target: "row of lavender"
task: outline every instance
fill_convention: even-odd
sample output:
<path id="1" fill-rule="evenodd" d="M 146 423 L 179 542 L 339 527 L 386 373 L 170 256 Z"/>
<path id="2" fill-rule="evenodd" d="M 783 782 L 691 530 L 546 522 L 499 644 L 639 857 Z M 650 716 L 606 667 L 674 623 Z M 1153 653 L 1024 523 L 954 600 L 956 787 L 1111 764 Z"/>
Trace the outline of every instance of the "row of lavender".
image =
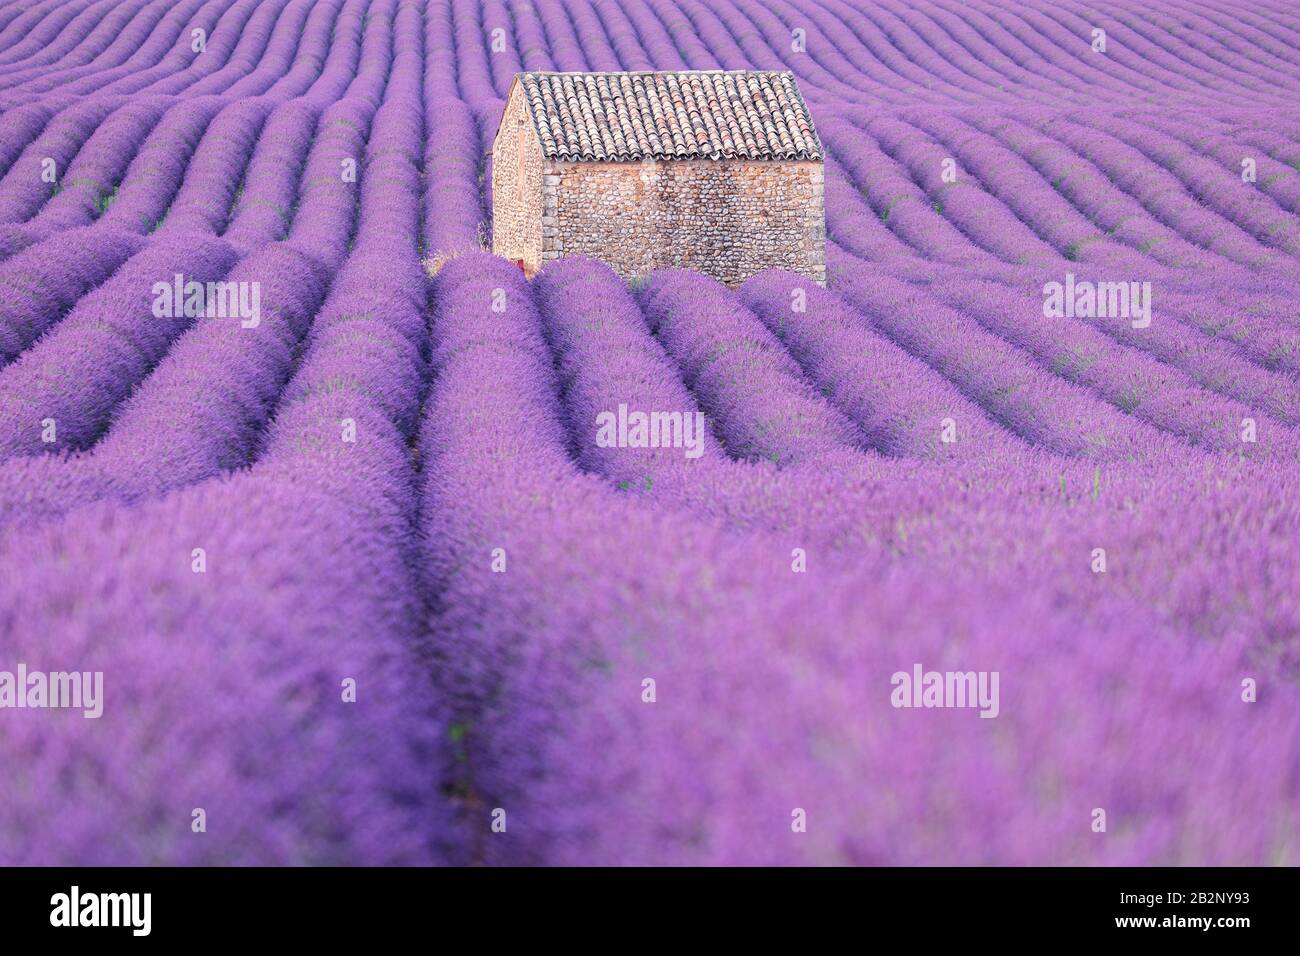
<path id="1" fill-rule="evenodd" d="M 827 321 L 833 296 L 786 322 L 789 276 L 754 279 L 739 302 L 693 275 L 663 274 L 637 302 L 602 265 L 566 262 L 532 291 L 506 262 L 469 254 L 446 266 L 433 287 L 430 367 L 422 356 L 424 287 L 408 234 L 419 227 L 413 162 L 394 149 L 392 175 L 364 184 L 377 210 L 320 312 L 251 470 L 127 510 L 100 504 L 5 539 L 5 563 L 20 576 L 4 617 L 17 647 L 36 663 L 68 656 L 100 665 L 135 707 L 106 714 L 90 733 L 115 742 L 87 780 L 85 725 L 26 714 L 10 742 L 23 768 L 7 807 L 8 858 L 195 861 L 828 862 L 1272 862 L 1286 859 L 1300 737 L 1293 704 L 1299 568 L 1284 543 L 1297 530 L 1296 471 L 1170 446 L 1140 462 L 1067 460 L 1023 441 L 1023 422 L 990 418 L 912 356 L 881 341 L 855 358 L 837 337 L 875 335 L 863 322 Z M 699 459 L 618 455 L 594 441 L 593 414 L 618 402 L 705 411 L 712 426 Z M 1004 690 L 995 722 L 964 712 L 914 713 L 891 706 L 890 676 L 914 663 L 998 671 Z M 952 462 L 907 419 L 926 389 L 964 428 Z M 419 143 L 415 98 L 392 97 L 375 118 L 392 142 Z M 1078 404 L 1060 433 L 1105 433 L 1107 406 Z M 821 346 L 848 364 L 810 363 L 824 394 L 801 371 Z M 419 484 L 408 448 L 428 380 L 419 441 Z M 896 381 L 897 416 L 887 414 L 888 397 L 853 399 Z M 1117 837 L 1101 839 L 1089 825 L 1106 810 Z M 191 805 L 210 821 L 203 835 L 187 830 Z M 1111 558 L 1104 576 L 1088 563 L 1099 543 Z M 1250 705 L 1240 695 L 1245 679 L 1262 689 Z M 1260 533 L 1275 535 L 1279 547 L 1261 554 Z"/>
<path id="2" fill-rule="evenodd" d="M 815 40 L 807 51 L 788 51 L 763 29 L 741 31 L 743 51 L 724 29 L 734 18 L 688 6 L 675 13 L 658 3 L 597 11 L 553 1 L 516 12 L 499 3 L 442 3 L 429 8 L 428 31 L 438 36 L 426 77 L 426 103 L 442 98 L 437 114 L 456 147 L 437 136 L 443 167 L 480 173 L 462 102 L 469 105 L 485 146 L 510 78 L 518 68 L 762 65 L 795 69 L 815 102 L 833 155 L 831 190 L 847 200 L 831 229 L 853 252 L 871 258 L 923 255 L 959 263 L 1082 261 L 1119 269 L 1206 265 L 1286 268 L 1297 241 L 1295 153 L 1288 139 L 1278 137 L 1275 113 L 1242 127 L 1209 118 L 1215 138 L 1202 138 L 1200 112 L 1176 121 L 1142 112 L 1137 120 L 1040 107 L 1036 112 L 969 110 L 878 115 L 848 106 L 854 100 L 817 85 L 818 54 L 851 42 L 837 36 L 830 10 L 809 10 Z M 94 221 L 132 230 L 227 229 L 246 244 L 268 241 L 291 213 L 293 175 L 270 195 L 232 206 L 254 140 L 267 158 L 310 127 L 310 111 L 338 96 L 338 80 L 357 64 L 359 24 L 381 32 L 390 24 L 391 6 L 331 3 L 282 5 L 210 4 L 195 12 L 194 29 L 212 31 L 212 43 L 199 55 L 180 43 L 179 20 L 148 5 L 128 24 L 150 38 L 118 67 L 68 66 L 67 84 L 103 83 L 91 96 L 66 99 L 39 94 L 4 117 L 7 174 L 0 182 L 0 219 L 10 223 L 2 244 L 11 252 L 58 231 Z M 1123 60 L 1141 48 L 1118 43 L 1117 75 L 1089 66 L 1077 80 L 1091 97 L 1114 95 L 1111 85 L 1137 82 Z M 458 229 L 478 227 L 475 181 L 445 192 L 456 199 Z M 865 46 L 875 57 L 840 66 L 862 78 L 885 62 L 874 39 Z M 116 64 L 124 46 L 116 42 L 71 58 Z M 644 36 L 647 51 L 637 56 L 611 38 Z M 433 251 L 450 251 L 464 236 L 439 234 Z M 10 76 L 16 90 L 30 86 L 32 67 Z M 1257 165 L 1252 183 L 1237 179 L 1244 158 Z M 59 191 L 39 171 L 45 161 L 54 163 Z M 75 51 L 108 37 L 96 28 Z M 760 24 L 775 13 L 744 7 Z M 128 169 L 128 143 L 144 142 Z M 853 43 L 870 33 L 858 19 Z M 255 217 L 256 229 L 229 220 Z M 948 161 L 959 178 L 942 178 Z M 180 221 L 168 225 L 169 205 Z"/>
<path id="3" fill-rule="evenodd" d="M 859 100 L 840 83 L 827 90 L 818 84 L 817 50 L 834 49 L 829 14 L 810 4 L 808 21 L 826 28 L 805 52 L 789 50 L 789 29 L 775 36 L 740 24 L 773 16 L 767 5 L 747 4 L 719 22 L 715 6 L 664 10 L 662 4 L 629 4 L 619 9 L 553 1 L 512 13 L 505 4 L 468 2 L 452 6 L 460 94 L 475 109 L 487 145 L 511 78 L 518 69 L 771 68 L 795 70 L 815 107 L 833 158 L 829 189 L 846 200 L 844 215 L 831 218 L 832 233 L 857 237 L 867 258 L 920 254 L 945 261 L 1057 264 L 1063 259 L 1145 271 L 1229 263 L 1291 270 L 1297 240 L 1295 155 L 1289 141 L 1276 136 L 1276 114 L 1253 113 L 1246 128 L 1212 119 L 1213 146 L 1200 136 L 1202 113 L 1187 115 L 1179 121 L 1156 115 L 1161 133 L 1150 132 L 1150 113 L 1134 102 L 1137 120 L 1118 117 L 1099 122 L 1084 110 L 1068 110 L 1069 100 L 1052 99 L 1034 111 L 989 109 L 990 98 L 981 92 L 978 109 L 960 109 L 971 97 L 946 98 L 943 110 L 882 113 L 873 92 L 870 111 L 849 106 Z M 1132 80 L 1124 67 L 1117 76 L 1091 66 L 1078 81 L 1085 105 Z M 840 74 L 865 79 L 882 51 L 873 42 L 870 60 L 842 67 Z M 613 40 L 629 30 L 645 40 L 645 53 L 629 53 Z M 1068 159 L 1067 177 L 1044 154 L 1051 148 Z M 1243 158 L 1255 164 L 1252 182 L 1240 178 Z M 860 192 L 888 228 L 874 227 Z M 905 103 L 918 102 L 916 77 Z M 947 160 L 959 178 L 942 179 Z M 738 49 L 732 35 L 751 38 Z M 1122 44 L 1120 62 L 1135 51 Z"/>
<path id="4" fill-rule="evenodd" d="M 1296 530 L 1295 467 L 1258 466 L 1189 450 L 1096 469 L 1027 448 L 986 420 L 991 447 L 965 470 L 866 452 L 851 422 L 811 392 L 753 312 L 714 305 L 698 277 L 663 275 L 646 292 L 643 312 L 602 266 L 574 263 L 546 272 L 536 302 L 506 263 L 470 256 L 445 268 L 435 288 L 434 384 L 425 417 L 427 566 L 443 611 L 434 618 L 434 644 L 448 655 L 447 695 L 457 710 L 464 788 L 477 806 L 506 808 L 513 828 L 478 844 L 485 860 L 518 862 L 1275 862 L 1286 860 L 1296 812 L 1295 641 L 1297 564 L 1284 542 Z M 707 412 L 721 451 L 686 460 L 663 449 L 621 456 L 595 440 L 594 415 L 618 402 Z M 1000 672 L 1004 711 L 987 723 L 971 712 L 915 713 L 892 706 L 890 676 L 917 663 Z M 885 353 L 860 388 L 887 374 L 921 380 L 914 359 Z M 1105 426 L 1083 405 L 1069 424 L 1086 434 Z M 1104 575 L 1088 564 L 1099 542 L 1114 562 Z M 755 304 L 771 299 L 771 277 L 750 284 Z M 1109 813 L 1109 838 L 1091 828 L 1097 809 Z M 1244 679 L 1272 698 L 1244 701 Z M 816 343 L 815 326 L 786 331 L 776 330 Z M 1261 554 L 1258 535 L 1266 528 L 1277 544 Z M 493 312 L 493 292 L 502 288 L 509 307 Z M 682 323 L 703 310 L 710 323 Z"/>
<path id="5" fill-rule="evenodd" d="M 21 562 L 30 583 L 15 590 L 6 627 L 9 646 L 34 667 L 68 658 L 105 672 L 112 704 L 95 723 L 55 722 L 38 712 L 22 713 L 5 745 L 16 773 L 8 779 L 2 855 L 7 862 L 424 863 L 463 859 L 442 785 L 449 776 L 445 716 L 420 647 L 423 600 L 413 580 L 415 482 L 407 446 L 424 385 L 425 282 L 414 239 L 420 229 L 423 33 L 418 5 L 396 8 L 390 78 L 370 95 L 331 103 L 352 137 L 371 138 L 357 202 L 326 187 L 309 196 L 299 214 L 303 234 L 251 254 L 235 267 L 263 280 L 270 307 L 254 329 L 233 320 L 201 321 L 184 332 L 86 456 L 14 459 L 6 472 L 8 519 L 23 526 L 5 539 L 4 565 Z M 306 162 L 336 167 L 340 145 L 322 137 Z M 50 521 L 52 511 L 76 510 L 66 522 Z M 105 402 L 100 388 L 86 391 L 84 401 Z"/>
<path id="6" fill-rule="evenodd" d="M 1081 126 L 911 112 L 880 118 L 843 108 L 822 127 L 840 168 L 830 291 L 773 273 L 733 293 L 691 274 L 664 273 L 635 295 L 596 263 L 561 263 L 530 288 L 508 264 L 469 252 L 482 240 L 481 144 L 516 65 L 764 63 L 795 7 L 644 4 L 412 4 L 366 4 L 204 4 L 234 69 L 150 75 L 136 59 L 121 87 L 180 98 L 140 107 L 110 98 L 78 113 L 56 90 L 97 76 L 126 50 L 76 4 L 22 21 L 0 6 L 0 79 L 41 148 L 62 142 L 89 182 L 46 199 L 17 177 L 0 180 L 12 223 L 0 391 L 0 563 L 16 586 L 0 606 L 5 644 L 31 667 L 103 669 L 110 689 L 103 719 L 20 712 L 7 738 L 0 858 L 8 862 L 1293 862 L 1299 738 L 1295 715 L 1297 400 L 1290 238 L 1259 202 L 1160 203 L 1213 172 L 1188 161 L 1156 181 L 1122 178 L 1138 157 L 1099 150 L 1055 202 L 1037 206 L 1033 174 L 1069 180 L 1060 147 L 1093 149 Z M 1139 267 L 1135 252 L 1214 269 L 1196 281 L 1170 273 L 1152 326 L 1041 317 L 1043 270 Z M 151 280 L 174 273 L 258 283 L 264 306 L 258 325 L 149 312 Z M 894 707 L 890 677 L 915 665 L 1000 674 L 998 716 Z M 621 405 L 703 416 L 698 456 L 601 442 L 595 422 Z M 1128 136 L 1166 161 L 1210 147 L 1172 119 L 1164 141 L 1107 122 L 1110 145 Z M 936 146 L 951 147 L 982 189 L 944 189 Z M 845 37 L 814 60 L 834 80 L 841 53 L 891 81 Z M 129 166 L 96 131 L 152 143 Z M 1034 135 L 1019 168 L 985 151 Z M 304 66 L 279 92 L 254 63 Z M 40 139 L 56 111 L 90 125 Z M 498 54 L 486 40 L 501 15 L 515 41 Z M 1256 90 L 1249 63 L 1226 89 Z M 32 228 L 52 208 L 70 229 Z M 442 268 L 430 289 L 420 255 Z M 1259 187 L 1279 205 L 1285 180 Z M 356 184 L 338 173 L 360 156 Z"/>

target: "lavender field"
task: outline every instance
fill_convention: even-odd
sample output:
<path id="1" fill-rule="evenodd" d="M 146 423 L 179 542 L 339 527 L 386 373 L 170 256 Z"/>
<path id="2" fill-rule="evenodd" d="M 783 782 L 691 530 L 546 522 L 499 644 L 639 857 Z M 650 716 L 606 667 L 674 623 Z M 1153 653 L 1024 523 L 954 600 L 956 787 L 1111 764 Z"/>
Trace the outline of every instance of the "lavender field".
<path id="1" fill-rule="evenodd" d="M 183 0 L 0 0 L 0 864 L 889 864 L 1296 865 L 1300 858 L 1300 9 L 1284 0 Z M 825 146 L 826 288 L 788 272 L 761 272 L 734 289 L 680 268 L 625 284 L 602 262 L 570 257 L 529 278 L 491 249 L 492 138 L 519 71 L 792 70 Z M 630 418 L 655 411 L 700 425 L 688 447 L 639 447 Z M 94 700 L 56 707 L 56 673 L 103 675 Z M 224 315 L 192 308 L 189 282 L 237 289 Z"/>

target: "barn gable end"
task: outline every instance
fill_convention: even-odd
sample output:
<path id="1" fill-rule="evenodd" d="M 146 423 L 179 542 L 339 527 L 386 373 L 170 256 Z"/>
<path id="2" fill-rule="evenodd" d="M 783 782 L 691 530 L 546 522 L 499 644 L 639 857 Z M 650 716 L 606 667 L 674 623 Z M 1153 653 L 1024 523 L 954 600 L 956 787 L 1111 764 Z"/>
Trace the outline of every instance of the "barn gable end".
<path id="1" fill-rule="evenodd" d="M 542 260 L 544 219 L 542 188 L 544 161 L 535 126 L 530 117 L 524 94 L 517 77 L 512 86 L 493 146 L 493 253 L 520 263 L 530 275 L 538 268 Z"/>

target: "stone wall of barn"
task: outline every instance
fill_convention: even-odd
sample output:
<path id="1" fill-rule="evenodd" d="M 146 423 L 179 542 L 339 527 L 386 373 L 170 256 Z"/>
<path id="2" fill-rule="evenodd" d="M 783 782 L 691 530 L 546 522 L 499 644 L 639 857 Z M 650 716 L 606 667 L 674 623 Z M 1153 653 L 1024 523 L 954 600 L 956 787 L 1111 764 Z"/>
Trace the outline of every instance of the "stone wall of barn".
<path id="1" fill-rule="evenodd" d="M 731 286 L 766 268 L 784 268 L 825 284 L 824 167 L 819 161 L 690 160 L 632 163 L 567 162 L 547 161 L 544 172 L 542 262 L 570 255 L 586 255 L 608 262 L 624 279 L 634 279 L 659 268 L 684 267 L 709 274 Z"/>
<path id="2" fill-rule="evenodd" d="M 494 142 L 492 155 L 493 217 L 492 244 L 494 254 L 522 263 L 529 276 L 539 268 L 542 260 L 543 214 L 542 182 L 544 165 L 541 147 L 527 111 L 523 93 L 517 82 L 513 88 Z"/>

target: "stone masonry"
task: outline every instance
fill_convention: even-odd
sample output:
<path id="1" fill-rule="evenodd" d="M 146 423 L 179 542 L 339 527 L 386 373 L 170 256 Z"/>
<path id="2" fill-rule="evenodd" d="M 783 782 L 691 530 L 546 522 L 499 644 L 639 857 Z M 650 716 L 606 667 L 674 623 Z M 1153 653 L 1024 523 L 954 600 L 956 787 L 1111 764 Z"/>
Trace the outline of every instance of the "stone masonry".
<path id="1" fill-rule="evenodd" d="M 666 161 L 644 160 L 638 163 L 584 163 L 548 162 L 544 170 L 541 263 L 568 255 L 582 255 L 604 260 L 622 277 L 631 281 L 657 269 L 679 267 L 703 272 L 731 286 L 766 268 L 783 268 L 825 284 L 823 181 L 822 162 L 711 160 Z"/>
<path id="2" fill-rule="evenodd" d="M 512 89 L 493 147 L 493 253 L 521 264 L 530 275 L 542 262 L 544 219 L 542 192 L 544 162 L 538 138 L 529 117 L 521 88 L 516 84 Z"/>

